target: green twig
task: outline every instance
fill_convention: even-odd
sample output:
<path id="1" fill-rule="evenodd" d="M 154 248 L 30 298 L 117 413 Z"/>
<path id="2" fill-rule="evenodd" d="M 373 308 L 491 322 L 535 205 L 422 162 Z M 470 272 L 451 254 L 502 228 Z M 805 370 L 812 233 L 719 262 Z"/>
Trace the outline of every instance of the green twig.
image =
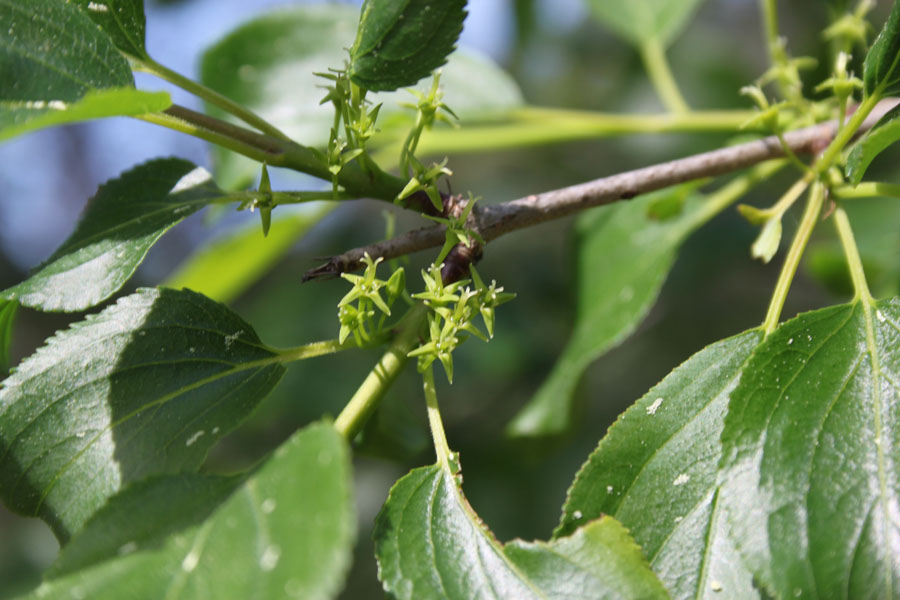
<path id="1" fill-rule="evenodd" d="M 861 300 L 870 306 L 874 300 L 868 286 L 858 248 L 846 212 L 842 207 L 835 208 L 834 221 L 847 261 L 855 292 L 855 299 Z"/>
<path id="2" fill-rule="evenodd" d="M 387 350 L 360 386 L 334 422 L 336 430 L 347 439 L 351 440 L 357 435 L 377 406 L 383 396 L 408 360 L 407 354 L 419 343 L 419 334 L 424 324 L 427 308 L 419 302 L 408 311 L 398 326 L 396 336 Z"/>
<path id="3" fill-rule="evenodd" d="M 883 182 L 863 182 L 856 185 L 842 185 L 834 188 L 830 191 L 833 197 L 841 199 L 868 198 L 875 197 L 887 197 L 900 198 L 900 185 Z"/>
<path id="4" fill-rule="evenodd" d="M 437 459 L 442 468 L 449 469 L 449 458 L 451 453 L 443 426 L 439 408 L 434 379 L 433 364 L 431 364 L 422 372 L 423 380 L 423 386 L 429 423 Z"/>
<path id="5" fill-rule="evenodd" d="M 762 325 L 763 333 L 767 336 L 774 331 L 778 324 L 787 295 L 804 251 L 816 224 L 825 198 L 825 187 L 819 182 L 815 182 L 812 186 L 804 213 L 787 255 L 770 302 L 766 317 Z"/>
<path id="6" fill-rule="evenodd" d="M 680 114 L 688 113 L 690 109 L 680 91 L 674 78 L 665 55 L 664 48 L 656 37 L 651 37 L 640 45 L 640 52 L 645 68 L 655 89 L 663 104 L 669 112 Z"/>

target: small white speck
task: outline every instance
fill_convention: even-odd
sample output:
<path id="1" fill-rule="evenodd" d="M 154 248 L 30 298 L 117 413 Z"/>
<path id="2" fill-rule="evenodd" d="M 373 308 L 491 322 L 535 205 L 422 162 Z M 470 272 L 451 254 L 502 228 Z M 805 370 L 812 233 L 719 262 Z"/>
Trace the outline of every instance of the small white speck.
<path id="1" fill-rule="evenodd" d="M 242 332 L 238 331 L 233 334 L 225 336 L 224 340 L 226 349 L 230 348 L 240 337 Z"/>
<path id="2" fill-rule="evenodd" d="M 199 562 L 199 554 L 192 551 L 186 555 L 181 564 L 182 570 L 186 572 L 191 572 L 195 569 Z"/>
<path id="3" fill-rule="evenodd" d="M 211 434 L 214 435 L 218 434 L 220 430 L 221 429 L 217 426 L 213 428 Z"/>
<path id="4" fill-rule="evenodd" d="M 262 512 L 266 514 L 271 514 L 275 510 L 277 503 L 273 498 L 268 498 L 262 502 L 261 507 Z"/>
<path id="5" fill-rule="evenodd" d="M 196 350 L 195 347 L 190 347 L 189 349 L 189 353 L 194 354 Z"/>
<path id="6" fill-rule="evenodd" d="M 126 555 L 131 553 L 137 550 L 138 546 L 136 542 L 131 541 L 122 545 L 118 550 L 118 555 Z"/>
<path id="7" fill-rule="evenodd" d="M 275 568 L 280 558 L 281 551 L 279 546 L 275 545 L 269 545 L 264 551 L 260 558 L 259 563 L 260 568 L 265 571 L 270 571 Z"/>
<path id="8" fill-rule="evenodd" d="M 675 517 L 674 522 L 676 523 L 680 523 L 683 519 L 683 517 L 679 516 L 680 517 Z"/>
<path id="9" fill-rule="evenodd" d="M 790 338 L 787 343 L 789 345 L 791 345 L 793 343 L 794 339 L 792 338 Z"/>
<path id="10" fill-rule="evenodd" d="M 679 486 L 687 483 L 690 479 L 690 475 L 686 474 L 687 473 L 682 473 L 676 477 L 676 478 L 673 482 L 673 486 Z"/>
<path id="11" fill-rule="evenodd" d="M 58 110 L 66 110 L 68 106 L 66 103 L 60 100 L 52 100 L 47 103 L 47 107 L 51 109 Z"/>
<path id="12" fill-rule="evenodd" d="M 87 432 L 81 431 L 83 432 L 78 432 L 75 434 L 77 438 L 81 439 L 85 437 L 86 433 Z"/>
<path id="13" fill-rule="evenodd" d="M 723 589 L 722 583 L 717 580 L 712 580 L 710 584 L 710 587 L 713 592 L 721 592 Z"/>
<path id="14" fill-rule="evenodd" d="M 579 520 L 583 517 L 583 513 L 579 510 L 577 510 L 573 512 L 573 518 L 577 520 Z"/>
<path id="15" fill-rule="evenodd" d="M 605 487 L 608 494 L 612 494 L 614 490 L 613 486 L 609 485 Z"/>
<path id="16" fill-rule="evenodd" d="M 89 2 L 87 6 L 88 10 L 96 12 L 108 12 L 109 8 L 106 4 L 93 2 Z"/>
<path id="17" fill-rule="evenodd" d="M 187 439 L 185 445 L 189 447 L 195 443 L 199 438 L 205 434 L 205 430 L 199 430 L 192 435 L 192 436 Z"/>
<path id="18" fill-rule="evenodd" d="M 885 322 L 886 318 L 883 313 L 879 310 L 876 310 L 875 314 L 879 322 Z"/>
<path id="19" fill-rule="evenodd" d="M 647 414 L 654 415 L 662 404 L 664 400 L 663 398 L 658 398 L 652 402 L 646 409 Z"/>

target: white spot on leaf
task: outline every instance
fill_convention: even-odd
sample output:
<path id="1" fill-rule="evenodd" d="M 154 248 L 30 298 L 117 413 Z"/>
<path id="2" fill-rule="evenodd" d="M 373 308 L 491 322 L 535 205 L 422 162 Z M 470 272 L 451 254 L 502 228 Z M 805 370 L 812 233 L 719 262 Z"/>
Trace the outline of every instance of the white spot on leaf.
<path id="1" fill-rule="evenodd" d="M 185 445 L 188 447 L 194 444 L 199 438 L 205 434 L 205 430 L 199 430 L 192 435 L 192 436 L 187 439 Z"/>
<path id="2" fill-rule="evenodd" d="M 277 503 L 273 498 L 268 498 L 262 502 L 261 507 L 262 512 L 266 514 L 271 514 L 275 510 Z"/>
<path id="3" fill-rule="evenodd" d="M 572 515 L 574 519 L 578 520 L 582 519 L 583 515 L 583 513 L 579 510 L 575 510 Z"/>
<path id="4" fill-rule="evenodd" d="M 271 571 L 276 567 L 280 557 L 281 551 L 279 546 L 275 545 L 269 545 L 264 551 L 259 561 L 260 568 L 265 571 Z"/>
<path id="5" fill-rule="evenodd" d="M 685 473 L 681 473 L 683 474 L 678 475 L 673 482 L 673 486 L 679 486 L 685 484 L 690 481 L 690 475 Z"/>
<path id="6" fill-rule="evenodd" d="M 200 555 L 193 551 L 186 555 L 181 564 L 182 570 L 186 572 L 191 572 L 195 569 L 199 562 Z"/>
<path id="7" fill-rule="evenodd" d="M 662 404 L 664 400 L 663 398 L 656 398 L 651 405 L 646 408 L 646 412 L 650 415 L 654 415 Z"/>
<path id="8" fill-rule="evenodd" d="M 87 6 L 88 10 L 96 12 L 108 12 L 109 8 L 106 4 L 93 2 L 89 2 Z"/>

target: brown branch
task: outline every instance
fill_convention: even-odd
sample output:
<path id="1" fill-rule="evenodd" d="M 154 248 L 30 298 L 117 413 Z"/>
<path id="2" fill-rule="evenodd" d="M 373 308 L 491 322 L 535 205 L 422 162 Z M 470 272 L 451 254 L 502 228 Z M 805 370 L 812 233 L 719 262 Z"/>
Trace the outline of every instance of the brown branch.
<path id="1" fill-rule="evenodd" d="M 476 206 L 472 216 L 476 231 L 488 242 L 506 233 L 570 215 L 586 209 L 632 198 L 638 195 L 694 180 L 729 173 L 772 159 L 785 158 L 785 150 L 775 135 L 763 139 L 699 154 L 598 179 L 592 181 L 485 207 Z M 445 239 L 443 226 L 433 226 L 412 231 L 392 239 L 352 250 L 330 258 L 328 262 L 304 274 L 303 281 L 332 276 L 361 268 L 363 256 L 391 258 L 442 245 Z M 785 144 L 797 155 L 817 155 L 831 140 L 836 132 L 837 122 L 831 121 L 783 134 Z M 858 131 L 858 135 L 870 129 L 884 114 L 899 102 L 895 99 L 882 101 L 867 118 Z"/>

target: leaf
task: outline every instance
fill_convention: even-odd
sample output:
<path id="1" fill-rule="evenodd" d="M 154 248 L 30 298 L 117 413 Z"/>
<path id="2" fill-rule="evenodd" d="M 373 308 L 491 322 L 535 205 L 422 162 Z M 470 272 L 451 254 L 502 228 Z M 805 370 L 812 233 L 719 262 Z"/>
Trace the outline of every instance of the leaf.
<path id="1" fill-rule="evenodd" d="M 205 170 L 185 160 L 170 158 L 149 161 L 104 184 L 90 201 L 75 231 L 29 279 L 1 293 L 3 298 L 18 301 L 26 306 L 47 310 L 77 311 L 86 309 L 108 298 L 124 285 L 142 261 L 153 244 L 169 229 L 213 200 L 223 195 Z"/>
<path id="2" fill-rule="evenodd" d="M 10 351 L 12 336 L 13 323 L 18 307 L 18 303 L 0 300 L 0 373 L 4 376 L 7 374 L 11 366 Z"/>
<path id="3" fill-rule="evenodd" d="M 738 555 L 727 535 L 718 500 L 718 464 L 721 453 L 719 439 L 724 423 L 729 397 L 749 357 L 762 338 L 761 332 L 750 331 L 707 347 L 688 359 L 621 415 L 580 470 L 568 492 L 561 522 L 554 536 L 568 535 L 584 523 L 607 514 L 624 523 L 644 551 L 653 569 L 674 598 L 758 598 L 748 571 L 740 567 Z"/>
<path id="4" fill-rule="evenodd" d="M 728 476 L 722 490 L 723 509 L 745 561 L 762 584 L 776 597 L 892 598 L 900 587 L 900 522 L 896 519 L 900 500 L 900 482 L 896 476 L 900 462 L 900 428 L 897 424 L 900 374 L 900 298 L 870 304 L 862 301 L 808 313 L 788 322 L 770 335 L 751 357 L 731 398 L 722 436 L 723 456 L 720 467 Z"/>
<path id="5" fill-rule="evenodd" d="M 165 285 L 174 288 L 188 288 L 221 302 L 229 302 L 246 290 L 271 268 L 310 228 L 332 209 L 332 205 L 319 205 L 315 209 L 302 212 L 291 212 L 276 217 L 268 237 L 264 238 L 256 221 L 247 226 L 241 227 L 206 245 L 182 264 L 175 273 L 170 276 Z"/>
<path id="6" fill-rule="evenodd" d="M 666 598 L 667 594 L 647 566 L 638 547 L 619 523 L 608 517 L 597 520 L 576 531 L 569 537 L 545 543 L 516 541 L 501 545 L 485 527 L 462 494 L 458 476 L 438 464 L 413 470 L 394 484 L 387 501 L 376 519 L 374 536 L 380 577 L 387 592 L 398 599 L 445 598 L 577 598 L 586 600 L 596 598 Z"/>
<path id="7" fill-rule="evenodd" d="M 134 83 L 130 68 L 107 35 L 100 30 L 94 22 L 74 5 L 58 0 L 0 0 L 0 30 L 5 32 L 0 43 L 0 124 L 4 129 L 13 125 L 23 127 L 24 119 L 42 116 L 75 103 L 91 91 L 99 89 L 133 87 Z M 125 114 L 133 114 L 134 102 L 118 97 Z M 89 106 L 92 113 L 99 110 L 96 98 Z M 104 110 L 110 110 L 111 103 L 105 103 Z M 78 107 L 78 111 L 87 111 L 88 107 Z"/>
<path id="8" fill-rule="evenodd" d="M 704 198 L 688 194 L 692 188 L 682 186 L 665 192 L 652 194 L 592 211 L 579 219 L 576 230 L 578 249 L 578 301 L 574 332 L 550 375 L 529 403 L 509 425 L 508 432 L 514 436 L 553 435 L 561 433 L 570 426 L 572 398 L 581 373 L 595 359 L 631 333 L 653 304 L 673 262 L 680 243 L 709 217 L 703 212 Z M 648 209 L 667 196 L 688 195 L 681 214 L 659 222 L 648 215 Z"/>
<path id="9" fill-rule="evenodd" d="M 887 113 L 876 124 L 852 149 L 848 157 L 846 168 L 846 174 L 851 183 L 855 185 L 861 182 L 870 164 L 876 157 L 900 138 L 900 105 Z"/>
<path id="10" fill-rule="evenodd" d="M 222 305 L 190 291 L 145 289 L 57 334 L 17 368 L 0 389 L 0 496 L 9 508 L 22 514 L 39 516 L 49 523 L 60 540 L 66 540 L 111 496 L 128 483 L 154 474 L 196 470 L 214 443 L 242 422 L 285 373 L 277 354 L 263 345 L 248 324 Z"/>
<path id="11" fill-rule="evenodd" d="M 363 88 L 378 91 L 390 91 L 414 85 L 446 62 L 448 55 L 454 50 L 466 16 L 466 0 L 366 0 L 362 8 L 356 39 L 350 51 L 349 75 L 352 81 Z"/>
<path id="12" fill-rule="evenodd" d="M 638 46 L 657 39 L 664 46 L 672 42 L 682 30 L 702 0 L 590 0 L 589 4 L 595 17 L 624 39 Z"/>
<path id="13" fill-rule="evenodd" d="M 900 92 L 900 69 L 897 64 L 900 60 L 900 4 L 895 0 L 889 17 L 878 36 L 867 53 L 864 64 L 864 90 L 866 96 L 891 96 Z"/>
<path id="14" fill-rule="evenodd" d="M 75 4 L 108 34 L 120 51 L 137 58 L 148 58 L 145 47 L 145 17 L 142 0 L 74 0 Z"/>
<path id="15" fill-rule="evenodd" d="M 359 20 L 359 12 L 351 7 L 337 4 L 292 7 L 273 12 L 243 24 L 207 50 L 202 59 L 201 79 L 204 84 L 250 108 L 293 138 L 307 145 L 325 147 L 333 121 L 333 106 L 319 104 L 326 92 L 320 87 L 327 82 L 313 73 L 343 66 Z M 512 78 L 489 59 L 461 50 L 451 55 L 441 78 L 444 100 L 464 122 L 489 116 L 500 115 L 522 103 L 521 93 Z M 409 127 L 412 113 L 398 105 L 414 99 L 407 91 L 366 95 L 375 104 L 383 103 L 378 123 L 382 133 L 369 140 L 376 147 L 382 137 L 392 142 L 405 135 Z M 259 165 L 223 149 L 215 149 L 217 181 L 227 188 L 246 186 L 258 173 Z M 206 107 L 211 113 L 224 118 L 229 117 L 211 105 Z"/>
<path id="16" fill-rule="evenodd" d="M 158 477 L 134 484 L 112 498 L 62 552 L 54 575 L 29 597 L 77 597 L 116 600 L 123 598 L 299 598 L 310 600 L 336 597 L 350 562 L 356 523 L 353 507 L 350 456 L 346 443 L 329 423 L 309 426 L 289 439 L 259 469 L 246 478 L 185 475 Z M 82 567 L 79 571 L 62 571 L 63 566 Z M 87 567 L 100 556 L 107 560 Z"/>
<path id="17" fill-rule="evenodd" d="M 88 92 L 80 99 L 71 103 L 54 100 L 48 102 L 43 100 L 17 101 L 0 100 L 0 141 L 43 128 L 114 116 L 134 116 L 166 110 L 172 103 L 170 95 L 166 92 L 148 92 L 127 88 L 115 88 Z"/>

